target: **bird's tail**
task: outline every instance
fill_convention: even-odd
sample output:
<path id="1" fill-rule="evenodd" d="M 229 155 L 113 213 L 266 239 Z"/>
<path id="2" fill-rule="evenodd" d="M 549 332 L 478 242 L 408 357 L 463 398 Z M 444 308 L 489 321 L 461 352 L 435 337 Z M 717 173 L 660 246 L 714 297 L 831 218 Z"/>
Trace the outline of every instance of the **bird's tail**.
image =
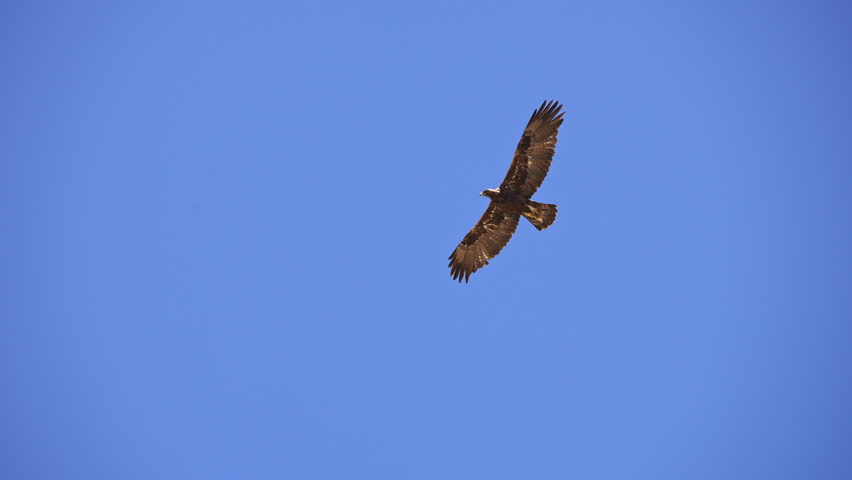
<path id="1" fill-rule="evenodd" d="M 542 230 L 550 226 L 555 221 L 557 213 L 557 206 L 552 204 L 545 204 L 536 202 L 529 200 L 526 204 L 522 215 L 530 221 L 535 228 Z"/>

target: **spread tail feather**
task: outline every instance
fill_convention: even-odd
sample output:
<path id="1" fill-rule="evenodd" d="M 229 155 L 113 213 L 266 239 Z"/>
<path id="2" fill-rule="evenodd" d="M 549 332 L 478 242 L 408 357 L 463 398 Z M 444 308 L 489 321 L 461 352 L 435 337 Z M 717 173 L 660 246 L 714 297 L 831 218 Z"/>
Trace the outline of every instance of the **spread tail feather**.
<path id="1" fill-rule="evenodd" d="M 550 226 L 555 221 L 557 213 L 557 206 L 552 204 L 545 204 L 536 202 L 529 200 L 526 205 L 525 211 L 521 214 L 530 221 L 535 228 L 542 230 Z"/>

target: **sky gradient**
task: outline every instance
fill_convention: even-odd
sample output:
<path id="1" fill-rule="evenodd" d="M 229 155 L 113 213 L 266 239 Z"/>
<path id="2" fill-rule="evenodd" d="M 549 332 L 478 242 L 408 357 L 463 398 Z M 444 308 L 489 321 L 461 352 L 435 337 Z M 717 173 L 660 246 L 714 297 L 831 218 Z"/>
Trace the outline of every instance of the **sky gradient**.
<path id="1" fill-rule="evenodd" d="M 0 477 L 14 479 L 621 479 L 852 479 L 852 135 L 852 9 L 839 2 L 551 2 L 524 4 L 458 3 L 147 2 L 133 6 L 104 2 L 22 3 L 2 6 L 2 237 Z M 556 223 L 541 233 L 523 220 L 508 247 L 465 286 L 451 281 L 446 258 L 488 205 L 478 192 L 499 185 L 531 111 L 547 98 L 561 101 L 566 113 L 552 170 L 534 199 L 560 205 Z"/>

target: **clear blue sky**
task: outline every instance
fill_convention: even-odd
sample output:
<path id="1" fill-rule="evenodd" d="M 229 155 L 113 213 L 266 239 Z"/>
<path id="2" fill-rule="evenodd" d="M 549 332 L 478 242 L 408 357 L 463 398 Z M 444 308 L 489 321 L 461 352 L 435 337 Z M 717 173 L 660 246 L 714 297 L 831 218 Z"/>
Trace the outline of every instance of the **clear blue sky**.
<path id="1" fill-rule="evenodd" d="M 852 478 L 852 61 L 852 9 L 839 2 L 737 2 L 366 3 L 64 2 L 2 6 L 2 203 L 0 477 L 11 479 L 845 479 Z M 504 252 L 463 286 L 450 279 L 446 258 L 488 204 L 478 193 L 500 184 L 529 113 L 545 99 L 559 99 L 567 110 L 552 170 L 535 199 L 560 205 L 559 219 L 543 233 L 524 222 Z"/>

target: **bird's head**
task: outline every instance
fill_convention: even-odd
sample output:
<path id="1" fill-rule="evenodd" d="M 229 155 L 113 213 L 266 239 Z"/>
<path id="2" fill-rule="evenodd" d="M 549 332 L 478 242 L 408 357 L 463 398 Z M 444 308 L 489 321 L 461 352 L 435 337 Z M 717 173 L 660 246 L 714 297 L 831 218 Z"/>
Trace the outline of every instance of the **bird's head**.
<path id="1" fill-rule="evenodd" d="M 500 192 L 499 188 L 495 189 L 489 189 L 485 190 L 480 193 L 481 196 L 485 196 L 491 198 L 493 198 L 499 194 Z"/>

